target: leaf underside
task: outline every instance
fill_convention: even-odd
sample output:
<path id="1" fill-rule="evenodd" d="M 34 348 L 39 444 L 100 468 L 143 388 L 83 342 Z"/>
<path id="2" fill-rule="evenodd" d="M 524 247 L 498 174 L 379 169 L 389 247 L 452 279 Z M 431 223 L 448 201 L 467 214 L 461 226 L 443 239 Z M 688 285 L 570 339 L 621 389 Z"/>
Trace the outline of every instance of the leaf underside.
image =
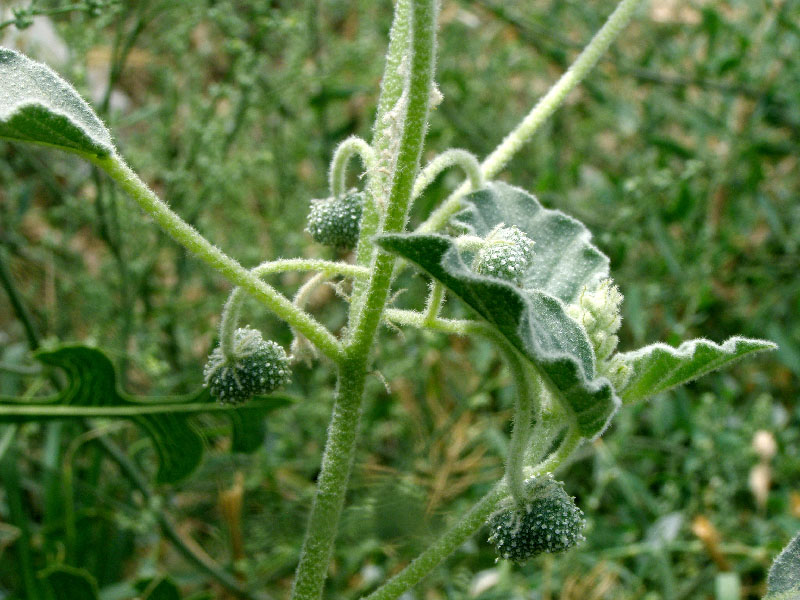
<path id="1" fill-rule="evenodd" d="M 10 49 L 0 48 L 0 137 L 56 147 L 64 150 L 107 157 L 114 149 L 110 133 L 100 119 L 74 88 L 48 67 Z"/>
<path id="2" fill-rule="evenodd" d="M 800 600 L 800 532 L 792 540 L 786 548 L 778 555 L 769 571 L 767 582 L 767 594 L 763 600 Z"/>
<path id="3" fill-rule="evenodd" d="M 466 210 L 459 214 L 457 224 L 477 235 L 484 235 L 500 223 L 517 226 L 535 242 L 534 256 L 541 252 L 543 258 L 535 259 L 524 280 L 529 287 L 522 289 L 499 279 L 476 274 L 470 267 L 470 254 L 459 252 L 453 238 L 440 235 L 405 234 L 388 234 L 377 237 L 377 242 L 381 247 L 414 263 L 445 286 L 480 315 L 553 382 L 568 409 L 573 412 L 579 432 L 586 437 L 594 437 L 603 431 L 619 405 L 619 400 L 607 379 L 596 377 L 593 351 L 584 330 L 566 314 L 563 303 L 575 299 L 584 285 L 596 283 L 608 275 L 608 259 L 590 243 L 590 234 L 583 225 L 558 211 L 544 209 L 535 198 L 523 190 L 501 183 L 491 183 L 485 189 L 464 198 Z"/>
<path id="4" fill-rule="evenodd" d="M 644 347 L 636 351 L 621 354 L 621 356 L 632 369 L 632 375 L 620 393 L 623 403 L 627 404 L 643 400 L 693 380 L 712 371 L 728 365 L 751 353 L 775 349 L 775 344 L 767 341 L 737 337 L 733 337 L 721 345 L 704 339 L 699 339 L 685 342 L 676 348 L 660 343 Z"/>
<path id="5" fill-rule="evenodd" d="M 158 459 L 157 482 L 174 482 L 188 476 L 200 463 L 204 448 L 203 438 L 190 421 L 191 413 L 169 412 L 169 408 L 189 404 L 200 407 L 196 412 L 203 412 L 203 405 L 208 406 L 208 410 L 214 410 L 217 405 L 204 388 L 191 395 L 144 399 L 138 399 L 117 390 L 115 369 L 103 351 L 85 346 L 64 346 L 54 350 L 38 352 L 35 357 L 44 364 L 62 369 L 67 375 L 67 386 L 56 396 L 45 398 L 24 399 L 0 397 L 0 406 L 47 406 L 66 405 L 85 407 L 129 407 L 150 408 L 157 406 L 166 409 L 158 414 L 135 414 L 122 417 L 131 420 L 148 435 L 152 442 Z M 232 422 L 232 451 L 237 452 L 252 452 L 260 445 L 264 435 L 264 415 L 293 401 L 287 396 L 277 395 L 253 399 L 249 405 L 231 408 L 223 412 Z M 31 417 L 2 415 L 0 422 L 20 421 Z M 66 418 L 62 415 L 53 414 L 52 418 Z M 46 414 L 36 418 L 48 418 Z"/>

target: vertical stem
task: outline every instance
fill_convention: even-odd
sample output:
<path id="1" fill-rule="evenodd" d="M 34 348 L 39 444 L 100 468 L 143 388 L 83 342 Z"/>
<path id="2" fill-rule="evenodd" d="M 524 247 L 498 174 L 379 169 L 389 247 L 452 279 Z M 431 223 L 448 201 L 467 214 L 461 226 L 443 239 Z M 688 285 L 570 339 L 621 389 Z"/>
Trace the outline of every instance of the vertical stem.
<path id="1" fill-rule="evenodd" d="M 362 266 L 369 266 L 373 258 L 375 249 L 371 239 L 378 231 L 380 224 L 380 206 L 385 204 L 385 193 L 391 174 L 391 163 L 387 160 L 388 132 L 385 124 L 386 114 L 394 107 L 401 97 L 407 78 L 407 73 L 402 67 L 404 57 L 408 57 L 408 52 L 411 42 L 411 0 L 397 0 L 393 20 L 375 123 L 372 145 L 375 154 L 373 168 L 368 172 L 367 191 L 371 198 L 365 205 L 360 228 L 360 235 L 356 253 L 357 263 Z M 358 306 L 366 289 L 365 282 L 355 281 L 353 291 L 353 305 Z"/>
<path id="2" fill-rule="evenodd" d="M 292 592 L 292 600 L 318 600 L 322 594 L 354 457 L 367 369 L 375 336 L 388 295 L 395 259 L 381 252 L 376 259 L 365 292 L 363 307 L 351 304 L 351 333 L 345 351 L 345 357 L 339 361 L 337 394 L 315 497 Z M 403 128 L 394 165 L 384 227 L 388 231 L 401 231 L 405 225 L 414 179 L 417 174 L 427 122 L 435 59 L 436 0 L 414 0 L 411 10 L 412 44 L 406 49 L 411 62 L 404 115 L 400 115 Z M 361 240 L 365 237 L 362 220 Z"/>
<path id="3" fill-rule="evenodd" d="M 339 368 L 338 387 L 320 472 L 314 501 L 292 592 L 292 599 L 315 600 L 321 597 L 346 491 L 354 459 L 357 434 L 361 413 L 361 402 L 366 375 L 366 365 L 363 357 L 343 361 Z"/>
<path id="4" fill-rule="evenodd" d="M 506 357 L 515 382 L 517 395 L 515 402 L 514 423 L 507 461 L 505 477 L 512 495 L 517 503 L 521 505 L 525 503 L 524 484 L 525 477 L 524 469 L 531 432 L 534 409 L 539 405 L 539 395 L 541 391 L 541 387 L 535 376 L 525 369 L 515 350 L 509 346 L 502 349 Z"/>

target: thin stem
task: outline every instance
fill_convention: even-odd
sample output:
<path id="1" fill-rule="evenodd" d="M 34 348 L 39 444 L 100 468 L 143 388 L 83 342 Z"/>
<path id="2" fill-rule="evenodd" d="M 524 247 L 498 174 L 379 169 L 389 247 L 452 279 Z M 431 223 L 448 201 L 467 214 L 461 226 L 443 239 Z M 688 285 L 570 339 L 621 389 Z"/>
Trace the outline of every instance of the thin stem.
<path id="1" fill-rule="evenodd" d="M 472 335 L 480 335 L 492 339 L 498 339 L 490 326 L 482 321 L 468 320 L 444 319 L 440 318 L 428 319 L 424 314 L 411 310 L 387 308 L 384 312 L 384 318 L 388 321 L 397 325 L 405 325 L 422 329 L 424 328 L 443 333 L 465 336 Z"/>
<path id="2" fill-rule="evenodd" d="M 482 175 L 487 179 L 493 179 L 509 161 L 563 102 L 566 97 L 588 74 L 631 19 L 634 12 L 642 0 L 621 0 L 614 11 L 571 66 L 537 103 L 521 122 L 508 134 L 498 146 L 481 164 Z M 465 181 L 419 228 L 424 231 L 434 231 L 442 228 L 450 217 L 460 209 L 460 199 L 469 191 L 469 184 Z"/>
<path id="3" fill-rule="evenodd" d="M 535 409 L 540 405 L 539 395 L 541 391 L 541 387 L 531 374 L 529 369 L 525 369 L 523 362 L 516 350 L 507 344 L 503 344 L 501 348 L 505 356 L 516 386 L 516 395 L 513 428 L 506 466 L 505 478 L 515 502 L 519 505 L 525 504 L 524 482 L 525 480 L 524 467 L 531 434 L 533 414 Z"/>
<path id="4" fill-rule="evenodd" d="M 338 197 L 344 194 L 346 190 L 346 172 L 347 166 L 351 158 L 355 156 L 359 156 L 363 163 L 366 171 L 369 172 L 375 168 L 375 153 L 371 146 L 364 140 L 356 136 L 351 136 L 340 143 L 334 153 L 329 174 L 329 184 L 331 193 L 333 197 Z"/>
<path id="5" fill-rule="evenodd" d="M 431 284 L 430 291 L 426 303 L 424 314 L 424 322 L 427 324 L 434 322 L 437 318 L 441 309 L 445 297 L 446 289 L 439 281 L 433 281 Z"/>
<path id="6" fill-rule="evenodd" d="M 313 505 L 292 592 L 292 600 L 316 600 L 321 597 L 355 454 L 356 442 L 369 357 L 388 296 L 396 258 L 380 252 L 375 259 L 364 297 L 364 304 L 351 302 L 350 315 L 351 331 L 345 351 L 345 358 L 339 361 L 338 389 Z M 402 131 L 393 164 L 391 183 L 384 225 L 384 231 L 400 231 L 405 227 L 414 179 L 417 174 L 427 123 L 435 60 L 436 0 L 414 0 L 411 10 L 411 44 L 405 48 L 410 56 L 408 86 L 402 94 L 400 121 Z M 362 220 L 361 240 L 366 237 Z"/>
<path id="7" fill-rule="evenodd" d="M 36 405 L 24 403 L 10 405 L 6 404 L 0 405 L 0 418 L 23 418 L 30 420 L 77 418 L 134 418 L 144 415 L 177 414 L 221 413 L 238 410 L 236 406 L 205 402 L 203 403 L 166 403 L 149 406 L 145 403 L 134 406 L 102 406 L 52 405 L 46 404 Z M 258 400 L 252 400 L 247 406 L 255 409 L 258 405 Z M 0 396 L 0 400 L 5 401 L 8 399 Z"/>
<path id="8" fill-rule="evenodd" d="M 281 259 L 273 261 L 267 261 L 252 269 L 251 273 L 259 277 L 286 271 L 320 271 L 320 275 L 329 276 L 339 274 L 347 277 L 362 278 L 369 274 L 368 269 L 355 265 L 340 262 L 310 259 Z M 246 290 L 241 287 L 235 287 L 231 292 L 223 308 L 219 330 L 220 344 L 224 355 L 228 357 L 233 356 L 233 346 L 235 330 L 238 324 L 242 305 L 245 298 Z M 302 310 L 302 305 L 293 300 L 292 305 L 298 310 Z"/>
<path id="9" fill-rule="evenodd" d="M 507 482 L 503 480 L 496 484 L 484 497 L 479 500 L 461 520 L 444 534 L 406 567 L 377 590 L 362 599 L 365 600 L 393 600 L 401 596 L 420 581 L 458 548 L 480 528 L 494 511 L 500 502 L 506 498 L 509 492 Z M 531 476 L 537 476 L 554 470 L 570 455 L 581 438 L 570 433 L 558 449 L 545 461 L 532 470 Z"/>
<path id="10" fill-rule="evenodd" d="M 301 333 L 319 348 L 322 353 L 331 358 L 338 358 L 342 352 L 341 344 L 330 332 L 306 312 L 299 310 L 286 298 L 276 290 L 263 282 L 233 259 L 214 246 L 168 207 L 124 162 L 119 156 L 114 155 L 107 157 L 91 157 L 92 162 L 103 169 L 176 241 L 192 252 L 236 285 L 242 287 L 257 298 L 275 314 Z"/>
<path id="11" fill-rule="evenodd" d="M 476 191 L 484 187 L 485 179 L 481 170 L 481 166 L 474 154 L 462 149 L 450 149 L 433 159 L 420 173 L 415 182 L 413 196 L 415 198 L 419 197 L 441 172 L 450 167 L 456 165 L 463 169 L 468 178 L 469 184 L 472 191 Z"/>
<path id="12" fill-rule="evenodd" d="M 362 600 L 389 600 L 398 598 L 422 579 L 457 549 L 479 529 L 494 511 L 499 503 L 507 496 L 508 490 L 505 481 L 500 481 L 484 496 L 479 500 L 461 520 L 416 558 L 405 568 L 377 590 L 367 596 Z"/>

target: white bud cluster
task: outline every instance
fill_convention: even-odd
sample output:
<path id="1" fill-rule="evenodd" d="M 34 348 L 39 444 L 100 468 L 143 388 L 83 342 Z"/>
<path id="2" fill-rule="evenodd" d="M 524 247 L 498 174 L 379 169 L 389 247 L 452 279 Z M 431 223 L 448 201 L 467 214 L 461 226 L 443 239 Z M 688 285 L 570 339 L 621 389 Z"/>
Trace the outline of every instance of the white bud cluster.
<path id="1" fill-rule="evenodd" d="M 270 340 L 263 340 L 261 333 L 250 327 L 237 329 L 234 333 L 233 356 L 227 358 L 219 346 L 212 351 L 204 368 L 204 385 L 210 388 L 211 394 L 222 403 L 242 403 L 257 395 L 271 393 L 290 381 L 289 359 L 281 346 Z"/>
<path id="2" fill-rule="evenodd" d="M 533 254 L 534 242 L 516 226 L 506 227 L 501 223 L 487 236 L 482 247 L 478 252 L 473 265 L 474 270 L 481 274 L 503 279 L 520 286 Z"/>
<path id="3" fill-rule="evenodd" d="M 364 199 L 362 193 L 351 191 L 341 197 L 313 201 L 307 219 L 306 231 L 311 234 L 312 238 L 318 243 L 343 249 L 352 249 L 357 244 L 360 228 Z"/>
<path id="4" fill-rule="evenodd" d="M 554 480 L 549 476 L 533 478 L 526 483 L 526 500 L 523 506 L 513 505 L 504 507 L 493 514 L 488 521 L 491 532 L 488 541 L 494 545 L 500 558 L 514 561 L 519 563 L 544 552 L 562 552 L 585 540 L 582 532 L 586 524 L 583 512 L 576 505 L 573 498 L 566 494 L 562 483 Z"/>
<path id="5" fill-rule="evenodd" d="M 616 285 L 609 279 L 605 279 L 593 290 L 584 288 L 579 297 L 577 303 L 567 306 L 567 314 L 584 328 L 593 346 L 597 362 L 598 375 L 607 377 L 617 389 L 622 388 L 631 375 L 630 368 L 615 352 L 619 341 L 617 334 L 621 326 L 620 308 L 623 297 Z"/>

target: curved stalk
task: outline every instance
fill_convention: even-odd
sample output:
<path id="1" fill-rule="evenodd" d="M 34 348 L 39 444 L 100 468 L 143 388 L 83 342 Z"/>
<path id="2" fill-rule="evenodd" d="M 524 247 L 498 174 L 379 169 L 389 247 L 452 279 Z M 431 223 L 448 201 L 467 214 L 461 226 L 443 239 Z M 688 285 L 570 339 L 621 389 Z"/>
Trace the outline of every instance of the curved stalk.
<path id="1" fill-rule="evenodd" d="M 570 67 L 537 103 L 518 125 L 507 135 L 497 147 L 481 164 L 482 175 L 487 179 L 493 179 L 509 161 L 563 102 L 567 95 L 585 78 L 608 48 L 629 22 L 642 0 L 621 0 L 611 15 Z M 420 227 L 421 231 L 434 231 L 441 229 L 451 216 L 460 209 L 460 200 L 469 190 L 469 184 L 465 181 L 443 204 L 438 207 Z"/>
<path id="2" fill-rule="evenodd" d="M 356 136 L 350 136 L 339 144 L 334 153 L 329 173 L 329 181 L 330 191 L 333 197 L 338 197 L 344 194 L 346 190 L 346 172 L 347 166 L 351 158 L 359 155 L 368 173 L 375 168 L 375 153 L 371 146 L 364 140 Z"/>
<path id="3" fill-rule="evenodd" d="M 92 162 L 104 170 L 174 239 L 236 285 L 242 287 L 257 298 L 275 314 L 301 333 L 319 348 L 322 353 L 331 358 L 338 358 L 342 353 L 341 344 L 328 330 L 307 313 L 298 309 L 284 296 L 243 267 L 235 260 L 214 246 L 168 207 L 136 174 L 118 155 L 112 155 L 108 157 L 91 157 Z"/>
<path id="4" fill-rule="evenodd" d="M 450 149 L 433 159 L 420 173 L 415 182 L 413 196 L 416 200 L 442 171 L 454 165 L 461 167 L 467 176 L 471 191 L 476 191 L 485 186 L 485 179 L 481 170 L 481 166 L 474 154 L 465 150 L 459 149 Z"/>
<path id="5" fill-rule="evenodd" d="M 325 276 L 340 275 L 356 278 L 368 275 L 369 271 L 365 268 L 341 262 L 307 259 L 283 259 L 274 261 L 267 261 L 252 269 L 251 273 L 259 277 L 286 271 L 318 271 Z M 246 290 L 237 286 L 231 292 L 223 308 L 219 329 L 220 345 L 225 356 L 229 357 L 233 355 L 234 334 L 238 324 L 242 305 L 245 298 Z M 302 311 L 303 307 L 293 300 L 292 304 L 296 310 Z"/>

